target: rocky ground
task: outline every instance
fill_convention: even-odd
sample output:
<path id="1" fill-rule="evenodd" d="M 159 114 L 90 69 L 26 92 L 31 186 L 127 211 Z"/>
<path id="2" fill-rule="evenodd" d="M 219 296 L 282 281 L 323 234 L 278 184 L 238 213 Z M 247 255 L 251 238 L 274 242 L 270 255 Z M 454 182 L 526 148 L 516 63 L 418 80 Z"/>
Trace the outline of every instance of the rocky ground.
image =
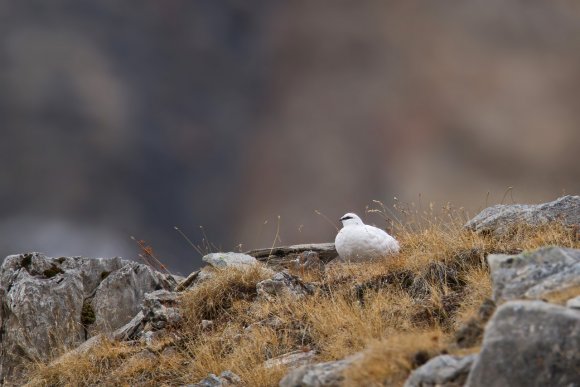
<path id="1" fill-rule="evenodd" d="M 16 254 L 5 259 L 0 272 L 0 380 L 2 385 L 73 385 L 302 386 L 549 386 L 575 386 L 580 384 L 580 240 L 580 196 L 567 196 L 543 205 L 500 205 L 488 208 L 464 225 L 452 210 L 445 221 L 430 221 L 427 226 L 401 225 L 394 231 L 402 246 L 401 254 L 388 260 L 349 264 L 338 261 L 332 244 L 288 246 L 241 253 L 214 253 L 203 257 L 208 266 L 183 278 L 155 271 L 151 267 L 122 259 L 50 258 L 38 253 Z"/>

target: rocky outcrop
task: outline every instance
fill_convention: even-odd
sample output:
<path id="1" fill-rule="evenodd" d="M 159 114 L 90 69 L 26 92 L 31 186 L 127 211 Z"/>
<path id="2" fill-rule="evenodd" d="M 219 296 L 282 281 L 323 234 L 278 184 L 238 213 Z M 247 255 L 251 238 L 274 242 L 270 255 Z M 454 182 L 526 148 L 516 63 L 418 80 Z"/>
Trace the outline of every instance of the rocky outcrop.
<path id="1" fill-rule="evenodd" d="M 552 247 L 547 247 L 531 252 L 527 252 L 517 255 L 488 255 L 488 261 L 491 272 L 493 287 L 493 297 L 496 302 L 501 302 L 516 299 L 543 299 L 559 293 L 571 292 L 577 288 L 576 294 L 580 294 L 580 250 Z"/>
<path id="2" fill-rule="evenodd" d="M 153 271 L 149 267 L 118 258 L 108 259 L 96 259 L 73 257 L 50 258 L 38 253 L 9 256 L 5 259 L 0 270 L 0 380 L 9 385 L 18 383 L 24 371 L 25 363 L 31 361 L 44 361 L 64 350 L 76 347 L 90 337 L 101 332 L 108 332 L 125 324 L 140 310 L 145 293 L 160 289 L 173 289 L 176 281 L 170 276 Z"/>
<path id="3" fill-rule="evenodd" d="M 127 323 L 140 311 L 142 302 L 146 293 L 161 289 L 173 289 L 176 285 L 175 281 L 151 269 L 150 267 L 133 262 L 129 262 L 120 269 L 113 272 L 100 283 L 90 303 L 95 315 L 95 323 L 91 328 L 91 332 L 113 331 Z"/>
<path id="4" fill-rule="evenodd" d="M 463 386 L 468 376 L 471 367 L 478 355 L 460 356 L 442 355 L 434 358 L 412 372 L 410 376 L 405 383 L 403 387 L 459 387 Z"/>
<path id="5" fill-rule="evenodd" d="M 466 224 L 465 227 L 479 233 L 487 233 L 495 235 L 502 235 L 508 232 L 514 226 L 522 224 L 533 226 L 538 226 L 552 222 L 559 222 L 567 226 L 576 226 L 580 225 L 580 196 L 565 196 L 551 202 L 537 205 L 524 205 L 520 204 L 506 205 L 497 205 L 487 208 L 480 213 Z"/>
<path id="6" fill-rule="evenodd" d="M 538 301 L 511 301 L 500 306 L 486 328 L 482 350 L 472 369 L 466 385 L 470 387 L 517 386 L 574 386 L 578 384 L 580 357 L 580 312 L 569 308 Z"/>
<path id="7" fill-rule="evenodd" d="M 159 290 L 145 294 L 142 309 L 125 325 L 114 332 L 113 337 L 120 340 L 134 340 L 144 338 L 146 341 L 160 332 L 170 327 L 176 327 L 181 321 L 181 315 L 178 308 L 178 293 L 165 290 Z"/>

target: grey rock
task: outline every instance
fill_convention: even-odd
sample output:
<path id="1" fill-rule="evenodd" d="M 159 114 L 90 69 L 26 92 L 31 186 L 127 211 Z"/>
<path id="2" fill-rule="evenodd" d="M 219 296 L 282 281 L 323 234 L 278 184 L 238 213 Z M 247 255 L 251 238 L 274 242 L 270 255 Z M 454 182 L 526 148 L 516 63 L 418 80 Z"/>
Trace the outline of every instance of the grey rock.
<path id="1" fill-rule="evenodd" d="M 198 271 L 195 271 L 190 274 L 176 286 L 175 291 L 176 291 L 180 292 L 188 289 L 193 286 L 198 277 L 200 273 L 200 270 L 196 270 Z"/>
<path id="2" fill-rule="evenodd" d="M 78 272 L 70 271 L 48 278 L 30 274 L 26 269 L 20 269 L 8 284 L 0 283 L 0 380 L 19 381 L 22 377 L 25 369 L 24 364 L 30 361 L 41 361 L 48 360 L 53 351 L 58 348 L 71 349 L 84 341 L 84 331 L 80 322 L 83 303 L 83 282 Z"/>
<path id="3" fill-rule="evenodd" d="M 259 262 L 253 257 L 249 255 L 241 253 L 227 252 L 225 253 L 221 252 L 219 253 L 212 253 L 204 256 L 202 259 L 205 262 L 216 268 L 236 267 L 240 268 L 253 266 Z"/>
<path id="4" fill-rule="evenodd" d="M 545 247 L 532 252 L 527 252 L 517 255 L 489 255 L 488 259 L 493 285 L 493 297 L 496 302 L 521 298 L 526 299 L 542 299 L 552 293 L 562 291 L 580 286 L 580 250 L 555 247 Z"/>
<path id="5" fill-rule="evenodd" d="M 206 267 L 202 268 L 194 280 L 189 287 L 190 289 L 201 283 L 202 283 L 215 277 L 216 273 L 216 271 L 213 267 L 209 266 L 211 267 Z"/>
<path id="6" fill-rule="evenodd" d="M 123 326 L 119 328 L 113 332 L 112 337 L 118 340 L 133 340 L 138 338 L 142 332 L 145 323 L 144 319 L 144 315 L 141 310 L 133 319 Z"/>
<path id="7" fill-rule="evenodd" d="M 403 387 L 459 387 L 463 386 L 467 378 L 472 365 L 479 355 L 475 354 L 462 357 L 460 356 L 443 355 L 435 357 L 420 367 L 413 371 L 405 383 Z"/>
<path id="8" fill-rule="evenodd" d="M 283 377 L 279 384 L 280 387 L 338 387 L 343 386 L 344 380 L 343 371 L 356 361 L 362 358 L 362 353 L 358 353 L 341 360 L 302 366 L 291 371 Z"/>
<path id="9" fill-rule="evenodd" d="M 156 338 L 158 337 L 157 332 L 151 331 L 143 331 L 140 337 L 140 341 L 141 343 L 145 343 L 147 346 L 151 346 Z"/>
<path id="10" fill-rule="evenodd" d="M 284 366 L 290 368 L 294 368 L 305 365 L 310 364 L 313 360 L 316 354 L 316 351 L 295 351 L 267 360 L 264 364 L 264 368 L 271 368 L 275 367 Z"/>
<path id="11" fill-rule="evenodd" d="M 175 286 L 175 281 L 169 276 L 154 272 L 146 266 L 118 258 L 108 259 L 94 259 L 78 257 L 50 258 L 38 253 L 11 255 L 5 259 L 0 270 L 0 380 L 9 380 L 17 385 L 22 379 L 27 363 L 31 361 L 48 361 L 61 351 L 73 349 L 100 331 L 107 333 L 126 324 L 140 309 L 144 293 L 159 288 Z M 100 330 L 92 328 L 97 321 L 101 326 Z"/>
<path id="12" fill-rule="evenodd" d="M 146 294 L 143 303 L 144 322 L 145 320 L 152 331 L 163 329 L 169 326 L 176 326 L 181 321 L 181 317 L 178 306 L 178 295 L 177 293 L 164 290 L 159 290 Z"/>
<path id="13" fill-rule="evenodd" d="M 146 333 L 145 341 L 149 343 L 152 341 L 155 335 L 152 333 L 166 328 L 172 326 L 176 326 L 182 321 L 178 306 L 178 293 L 165 290 L 158 290 L 145 294 L 142 308 L 133 319 L 113 333 L 113 337 L 119 340 L 132 340 L 142 338 Z"/>
<path id="14" fill-rule="evenodd" d="M 91 334 L 113 331 L 121 327 L 133 318 L 141 309 L 145 294 L 158 289 L 172 289 L 177 285 L 171 278 L 153 270 L 149 267 L 135 262 L 129 262 L 128 264 L 106 277 L 98 287 L 92 300 L 91 305 L 96 317 L 95 323 L 91 328 Z"/>
<path id="15" fill-rule="evenodd" d="M 218 387 L 235 386 L 241 384 L 241 378 L 234 373 L 228 370 L 221 373 L 219 377 L 214 374 L 210 374 L 205 378 L 197 383 L 185 386 L 186 387 Z"/>
<path id="16" fill-rule="evenodd" d="M 580 311 L 538 301 L 509 301 L 498 308 L 486 328 L 481 352 L 473 366 L 466 385 L 471 387 L 518 386 L 579 386 L 580 346 Z"/>
<path id="17" fill-rule="evenodd" d="M 568 226 L 580 225 L 580 196 L 565 196 L 551 202 L 537 205 L 524 205 L 520 204 L 506 205 L 496 205 L 485 209 L 475 217 L 466 223 L 465 227 L 478 233 L 490 233 L 496 235 L 502 235 L 509 231 L 514 225 L 521 224 L 526 224 L 532 226 L 537 226 L 556 221 Z"/>
<path id="18" fill-rule="evenodd" d="M 285 272 L 278 272 L 270 279 L 264 280 L 256 284 L 257 293 L 260 298 L 270 299 L 277 296 L 288 295 L 299 298 L 313 293 L 314 289 L 301 281 L 302 280 L 298 277 Z"/>
<path id="19" fill-rule="evenodd" d="M 580 309 L 580 296 L 577 296 L 571 299 L 569 299 L 566 303 L 567 308 Z"/>

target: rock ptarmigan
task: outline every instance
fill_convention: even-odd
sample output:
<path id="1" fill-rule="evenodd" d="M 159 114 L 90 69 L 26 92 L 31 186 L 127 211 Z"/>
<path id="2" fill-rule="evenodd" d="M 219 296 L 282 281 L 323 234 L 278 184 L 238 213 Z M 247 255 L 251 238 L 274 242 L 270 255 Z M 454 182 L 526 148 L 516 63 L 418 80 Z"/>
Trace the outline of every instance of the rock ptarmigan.
<path id="1" fill-rule="evenodd" d="M 397 240 L 384 231 L 376 227 L 364 224 L 360 217 L 353 213 L 346 213 L 340 220 L 344 227 L 339 231 L 335 239 L 335 247 L 342 261 L 354 262 L 371 260 L 379 258 L 383 258 L 393 254 L 398 253 L 400 248 Z"/>

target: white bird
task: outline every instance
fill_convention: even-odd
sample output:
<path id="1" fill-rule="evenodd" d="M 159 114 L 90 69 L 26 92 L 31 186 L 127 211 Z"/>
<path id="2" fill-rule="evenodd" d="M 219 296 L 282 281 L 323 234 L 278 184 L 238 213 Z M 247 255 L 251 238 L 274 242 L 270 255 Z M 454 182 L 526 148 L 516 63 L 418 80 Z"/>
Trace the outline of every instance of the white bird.
<path id="1" fill-rule="evenodd" d="M 398 241 L 386 232 L 376 227 L 364 224 L 360 217 L 353 213 L 346 213 L 340 220 L 344 227 L 339 231 L 335 239 L 335 247 L 341 259 L 349 262 L 364 261 L 386 257 L 393 254 L 398 253 L 400 248 Z"/>

